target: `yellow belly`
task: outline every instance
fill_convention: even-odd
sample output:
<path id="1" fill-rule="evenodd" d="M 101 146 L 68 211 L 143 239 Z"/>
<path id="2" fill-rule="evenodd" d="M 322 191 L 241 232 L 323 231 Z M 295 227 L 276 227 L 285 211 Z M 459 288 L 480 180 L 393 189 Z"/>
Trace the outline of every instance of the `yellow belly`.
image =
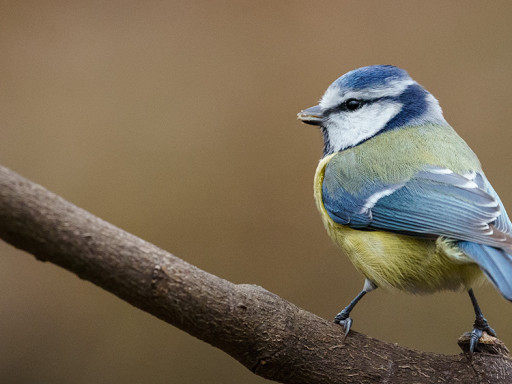
<path id="1" fill-rule="evenodd" d="M 328 233 L 335 243 L 342 248 L 356 268 L 367 278 L 379 287 L 395 288 L 412 292 L 427 293 L 443 289 L 456 290 L 464 288 L 468 289 L 476 283 L 485 279 L 479 267 L 470 261 L 451 240 L 440 238 L 436 240 L 421 239 L 389 232 L 375 231 L 361 231 L 336 223 L 328 216 L 322 201 L 322 185 L 325 167 L 331 156 L 323 159 L 318 166 L 315 178 L 315 199 Z"/>

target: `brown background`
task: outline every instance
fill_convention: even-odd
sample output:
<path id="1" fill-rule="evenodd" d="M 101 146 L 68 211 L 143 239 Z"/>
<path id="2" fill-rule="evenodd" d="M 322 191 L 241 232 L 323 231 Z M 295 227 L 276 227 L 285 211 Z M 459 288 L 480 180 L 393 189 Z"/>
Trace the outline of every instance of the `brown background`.
<path id="1" fill-rule="evenodd" d="M 350 69 L 369 64 L 394 64 L 404 68 L 439 99 L 449 121 L 477 152 L 488 176 L 506 204 L 512 210 L 511 106 L 512 102 L 512 6 L 510 2 L 381 1 L 281 2 L 46 1 L 0 1 L 0 162 L 80 206 L 210 272 L 236 282 L 258 284 L 323 317 L 331 318 L 362 288 L 362 278 L 325 234 L 312 198 L 312 177 L 321 152 L 321 137 L 315 128 L 297 123 L 296 112 L 315 103 L 332 80 Z M 76 276 L 0 243 L 0 383 L 264 383 L 227 355 L 138 310 Z M 424 297 L 375 291 L 354 312 L 354 330 L 422 350 L 457 354 L 456 338 L 471 327 L 474 314 L 466 294 L 444 293 Z M 485 314 L 502 339 L 512 348 L 512 307 L 490 285 L 476 290 Z"/>

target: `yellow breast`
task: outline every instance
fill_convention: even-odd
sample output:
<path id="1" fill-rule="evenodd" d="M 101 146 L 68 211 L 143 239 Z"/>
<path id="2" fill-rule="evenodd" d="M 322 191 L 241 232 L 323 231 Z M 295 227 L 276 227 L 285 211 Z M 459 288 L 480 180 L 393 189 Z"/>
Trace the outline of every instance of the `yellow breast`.
<path id="1" fill-rule="evenodd" d="M 322 186 L 326 164 L 335 155 L 330 155 L 321 160 L 315 174 L 314 187 L 314 195 L 317 206 L 325 226 L 330 236 L 334 241 L 347 255 L 356 268 L 367 278 L 379 287 L 388 288 L 395 288 L 412 292 L 426 293 L 444 289 L 455 290 L 463 288 L 468 289 L 477 282 L 485 280 L 478 266 L 470 261 L 451 240 L 442 238 L 435 240 L 421 239 L 389 232 L 377 231 L 362 231 L 338 224 L 331 219 L 325 209 L 322 199 Z"/>

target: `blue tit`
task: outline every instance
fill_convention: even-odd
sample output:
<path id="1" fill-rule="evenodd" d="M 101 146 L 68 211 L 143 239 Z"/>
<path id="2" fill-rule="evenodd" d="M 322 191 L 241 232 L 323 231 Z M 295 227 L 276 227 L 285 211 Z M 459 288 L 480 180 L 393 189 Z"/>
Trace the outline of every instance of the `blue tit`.
<path id="1" fill-rule="evenodd" d="M 474 351 L 484 331 L 491 335 L 495 334 L 480 310 L 472 288 L 487 277 L 508 301 L 512 301 L 512 225 L 498 196 L 484 174 L 477 156 L 446 121 L 438 102 L 428 91 L 411 78 L 405 70 L 389 65 L 376 65 L 353 70 L 340 77 L 329 86 L 318 105 L 301 111 L 297 116 L 302 122 L 320 127 L 324 141 L 323 156 L 316 170 L 314 181 L 314 198 L 329 235 L 365 277 L 364 289 L 335 318 L 348 335 L 352 322 L 350 312 L 366 293 L 379 287 L 397 289 L 415 293 L 430 293 L 441 290 L 468 290 L 476 315 L 470 341 L 470 352 Z"/>

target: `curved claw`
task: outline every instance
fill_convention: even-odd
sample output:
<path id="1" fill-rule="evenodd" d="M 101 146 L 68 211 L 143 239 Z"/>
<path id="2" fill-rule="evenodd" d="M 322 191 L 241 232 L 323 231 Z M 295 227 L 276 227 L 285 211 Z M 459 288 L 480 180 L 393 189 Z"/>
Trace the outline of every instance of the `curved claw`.
<path id="1" fill-rule="evenodd" d="M 338 324 L 342 326 L 345 332 L 345 336 L 347 336 L 350 331 L 353 320 L 342 312 L 336 316 L 334 320 L 335 323 Z"/>
<path id="2" fill-rule="evenodd" d="M 473 354 L 474 351 L 476 346 L 477 346 L 478 342 L 481 337 L 483 333 L 483 331 L 479 329 L 476 328 L 472 330 L 470 340 L 470 345 L 469 350 L 470 354 Z"/>
<path id="3" fill-rule="evenodd" d="M 491 336 L 496 337 L 497 335 L 494 329 L 489 326 L 488 325 L 484 331 L 486 332 Z"/>
<path id="4" fill-rule="evenodd" d="M 345 332 L 345 336 L 347 336 L 350 331 L 352 323 L 352 318 L 348 318 L 339 322 L 340 325 L 344 328 Z"/>

